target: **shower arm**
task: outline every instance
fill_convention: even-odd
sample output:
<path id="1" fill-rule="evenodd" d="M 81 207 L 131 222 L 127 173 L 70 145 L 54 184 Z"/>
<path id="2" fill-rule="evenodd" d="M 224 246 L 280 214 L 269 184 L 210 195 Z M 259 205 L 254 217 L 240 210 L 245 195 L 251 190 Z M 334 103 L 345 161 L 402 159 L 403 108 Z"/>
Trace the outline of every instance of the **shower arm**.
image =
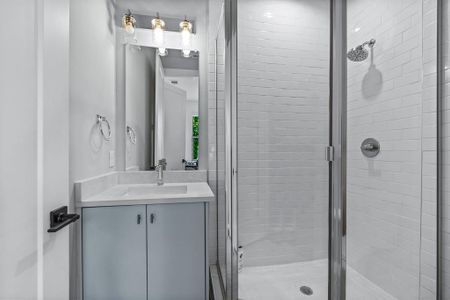
<path id="1" fill-rule="evenodd" d="M 361 47 L 363 47 L 367 45 L 368 47 L 373 48 L 376 42 L 376 40 L 374 39 L 369 40 L 371 41 L 367 41 L 362 44 Z"/>

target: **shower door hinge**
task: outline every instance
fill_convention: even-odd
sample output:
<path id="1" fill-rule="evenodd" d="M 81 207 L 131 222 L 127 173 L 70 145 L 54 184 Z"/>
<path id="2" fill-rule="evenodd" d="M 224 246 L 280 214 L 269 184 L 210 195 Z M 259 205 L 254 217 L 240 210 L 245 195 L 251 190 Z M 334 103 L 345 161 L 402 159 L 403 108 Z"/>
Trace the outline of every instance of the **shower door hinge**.
<path id="1" fill-rule="evenodd" d="M 334 160 L 334 147 L 332 146 L 327 146 L 326 149 L 326 157 L 325 159 L 329 162 L 333 162 Z"/>

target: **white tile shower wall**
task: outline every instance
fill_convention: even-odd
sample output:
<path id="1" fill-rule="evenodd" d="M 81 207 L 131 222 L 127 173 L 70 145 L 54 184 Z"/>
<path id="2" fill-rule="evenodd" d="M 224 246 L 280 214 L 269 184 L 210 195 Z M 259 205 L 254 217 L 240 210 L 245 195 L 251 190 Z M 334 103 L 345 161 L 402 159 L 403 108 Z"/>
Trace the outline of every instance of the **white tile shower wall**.
<path id="1" fill-rule="evenodd" d="M 442 119 L 443 119 L 442 130 L 443 159 L 443 176 L 442 180 L 443 188 L 443 196 L 442 215 L 443 219 L 441 220 L 442 228 L 442 236 L 443 240 L 442 247 L 442 255 L 441 257 L 443 270 L 442 275 L 443 289 L 443 299 L 450 299 L 450 66 L 450 0 L 444 0 L 444 26 L 443 30 L 444 36 L 443 44 L 444 48 L 445 80 L 443 90 L 444 93 Z"/>
<path id="2" fill-rule="evenodd" d="M 216 197 L 215 202 L 210 202 L 210 218 L 209 241 L 209 252 L 210 264 L 217 264 L 217 258 L 218 247 L 217 243 L 218 239 L 223 240 L 224 229 L 218 225 L 218 217 L 221 223 L 225 215 L 224 204 L 224 199 L 218 197 L 224 193 L 222 188 L 219 189 L 219 182 L 217 168 L 221 164 L 218 160 L 222 161 L 223 153 L 222 146 L 219 150 L 216 143 L 222 139 L 219 137 L 224 119 L 216 120 L 216 115 L 220 116 L 222 114 L 216 111 L 216 88 L 218 88 L 216 74 L 216 38 L 218 35 L 218 28 L 220 24 L 223 0 L 209 0 L 208 49 L 208 162 L 208 183 Z M 222 61 L 218 56 L 217 61 L 219 71 L 224 69 Z M 223 102 L 223 88 L 217 95 L 221 95 L 219 102 Z M 225 246 L 222 242 L 220 251 L 225 251 Z M 222 53 L 219 49 L 217 52 Z M 220 201 L 221 205 L 217 205 Z"/>
<path id="3" fill-rule="evenodd" d="M 217 133 L 216 137 L 217 141 L 217 199 L 218 214 L 217 216 L 218 226 L 218 260 L 222 277 L 225 278 L 226 248 L 226 203 L 225 180 L 225 40 L 224 23 L 221 21 L 218 32 L 216 43 L 216 98 L 217 114 L 216 119 Z"/>
<path id="4" fill-rule="evenodd" d="M 244 248 L 244 266 L 266 265 L 310 260 L 328 257 L 328 165 L 324 158 L 324 149 L 328 142 L 329 110 L 329 1 L 286 0 L 268 1 L 244 0 L 238 3 L 238 175 L 239 227 L 239 242 Z"/>
<path id="5" fill-rule="evenodd" d="M 347 257 L 349 265 L 367 278 L 398 299 L 418 299 L 420 294 L 422 299 L 431 299 L 433 292 L 433 253 L 435 245 L 433 238 L 433 208 L 435 201 L 433 186 L 435 163 L 435 149 L 433 145 L 435 124 L 435 86 L 433 64 L 433 24 L 433 2 L 426 0 L 379 1 L 351 0 L 348 4 L 348 47 L 352 48 L 372 38 L 378 40 L 367 61 L 358 63 L 348 62 L 348 234 Z M 367 137 L 377 138 L 381 144 L 381 151 L 378 157 L 371 159 L 363 157 L 358 146 Z"/>
<path id="6" fill-rule="evenodd" d="M 436 299 L 436 277 L 437 271 L 436 260 L 436 234 L 437 224 L 436 220 L 437 188 L 436 190 L 437 168 L 436 161 L 437 155 L 436 149 L 437 141 L 437 97 L 437 0 L 423 0 L 423 25 L 422 29 L 423 39 L 423 56 L 422 111 L 422 196 L 421 219 L 420 274 L 420 299 L 427 300 L 431 300 Z"/>

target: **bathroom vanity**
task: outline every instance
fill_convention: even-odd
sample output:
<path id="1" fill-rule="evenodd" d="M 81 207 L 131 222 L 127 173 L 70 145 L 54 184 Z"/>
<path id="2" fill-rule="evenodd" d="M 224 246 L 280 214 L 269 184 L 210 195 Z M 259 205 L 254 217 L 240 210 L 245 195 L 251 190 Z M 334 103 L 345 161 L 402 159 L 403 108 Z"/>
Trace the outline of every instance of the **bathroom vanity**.
<path id="1" fill-rule="evenodd" d="M 85 198 L 78 202 L 82 217 L 82 266 L 83 296 L 84 300 L 95 299 L 146 299 L 153 300 L 169 299 L 198 300 L 208 298 L 208 275 L 207 271 L 208 261 L 207 249 L 208 203 L 214 198 L 207 182 L 188 182 L 186 183 L 166 183 L 161 186 L 154 184 L 112 184 L 102 192 Z"/>

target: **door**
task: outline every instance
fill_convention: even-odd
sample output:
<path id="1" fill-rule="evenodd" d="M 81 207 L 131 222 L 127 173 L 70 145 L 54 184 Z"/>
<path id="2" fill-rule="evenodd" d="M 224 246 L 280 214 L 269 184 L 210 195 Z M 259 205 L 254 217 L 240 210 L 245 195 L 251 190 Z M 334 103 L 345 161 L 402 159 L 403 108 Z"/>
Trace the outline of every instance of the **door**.
<path id="1" fill-rule="evenodd" d="M 191 204 L 173 204 L 151 205 L 147 206 L 148 224 L 148 300 L 195 300 L 206 299 L 206 291 L 205 287 L 206 277 L 205 254 L 205 207 L 203 203 L 195 203 Z"/>
<path id="2" fill-rule="evenodd" d="M 165 151 L 165 157 L 167 160 L 167 170 L 183 170 L 183 165 L 182 161 L 185 157 L 186 145 L 186 109 L 187 93 L 182 89 L 177 87 L 171 83 L 165 81 L 164 86 L 165 120 L 164 144 L 169 147 L 164 147 Z"/>
<path id="3" fill-rule="evenodd" d="M 69 1 L 0 1 L 0 11 L 15 12 L 6 15 L 4 21 L 14 25 L 14 30 L 0 29 L 0 38 L 4 46 L 0 51 L 0 156 L 0 299 L 69 299 L 69 227 L 65 228 L 55 233 L 47 233 L 49 222 L 49 212 L 61 206 L 69 204 L 68 167 L 69 127 L 68 72 L 69 64 Z"/>
<path id="4" fill-rule="evenodd" d="M 145 206 L 127 206 L 88 208 L 83 209 L 83 284 L 84 300 L 114 300 L 147 300 L 146 288 L 147 284 L 146 267 L 146 213 Z"/>

